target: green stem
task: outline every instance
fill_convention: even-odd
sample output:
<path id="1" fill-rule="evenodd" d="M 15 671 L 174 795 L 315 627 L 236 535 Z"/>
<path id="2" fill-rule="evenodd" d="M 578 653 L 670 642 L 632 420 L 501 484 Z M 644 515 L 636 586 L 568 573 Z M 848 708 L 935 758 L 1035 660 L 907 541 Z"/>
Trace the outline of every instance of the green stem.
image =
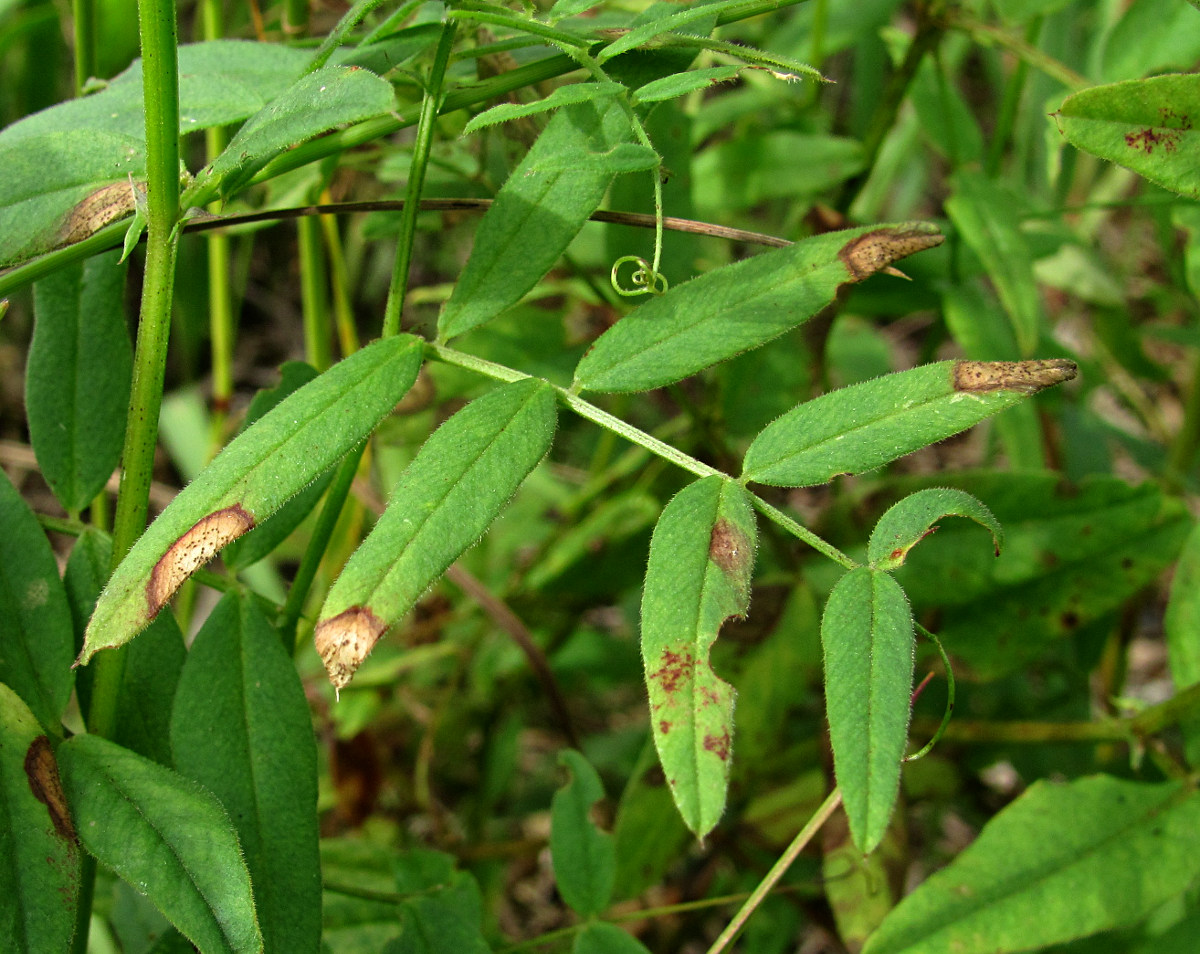
<path id="1" fill-rule="evenodd" d="M 214 454 L 224 441 L 225 423 L 233 394 L 232 354 L 234 343 L 233 295 L 230 283 L 231 239 L 227 234 L 218 238 L 218 234 L 207 238 L 208 295 L 212 376 L 211 406 L 213 414 L 211 447 Z M 221 0 L 203 0 L 200 7 L 202 33 L 206 41 L 218 39 L 224 35 Z M 217 126 L 205 130 L 205 151 L 208 162 L 214 160 L 227 146 L 229 138 L 226 128 Z M 219 198 L 208 206 L 208 212 L 219 215 L 224 207 Z"/>
<path id="2" fill-rule="evenodd" d="M 1027 60 L 1019 59 L 1006 85 L 995 124 L 993 136 L 989 145 L 985 163 L 985 172 L 991 177 L 995 177 L 999 172 L 1005 148 L 1012 137 L 1021 98 L 1028 77 L 1029 65 Z M 1026 41 L 1032 45 L 1041 29 L 1043 18 L 1039 16 L 1032 18 L 1026 30 Z"/>
<path id="3" fill-rule="evenodd" d="M 282 28 L 286 38 L 293 39 L 304 36 L 308 32 L 309 18 L 309 5 L 308 0 L 285 0 L 282 22 Z"/>
<path id="4" fill-rule="evenodd" d="M 555 386 L 560 401 L 580 416 L 592 421 L 662 458 L 699 477 L 716 476 L 728 476 L 647 433 L 604 411 L 565 388 Z M 446 363 L 465 368 L 506 383 L 527 379 L 530 375 L 439 344 L 427 345 L 428 353 Z"/>
<path id="5" fill-rule="evenodd" d="M 815 835 L 839 806 L 842 800 L 840 789 L 835 788 L 781 856 L 710 948 L 706 954 L 719 954 L 729 946 L 740 932 L 749 918 Z"/>
<path id="6" fill-rule="evenodd" d="M 360 345 L 349 294 L 349 279 L 337 219 L 333 214 L 322 214 L 319 218 L 329 259 L 330 287 L 335 325 L 341 354 L 345 357 L 357 351 Z"/>
<path id="7" fill-rule="evenodd" d="M 1174 488 L 1180 487 L 1190 470 L 1200 441 L 1200 355 L 1193 360 L 1184 411 L 1184 417 L 1170 446 L 1166 474 L 1168 486 Z"/>
<path id="8" fill-rule="evenodd" d="M 272 161 L 252 179 L 252 184 L 257 184 L 331 155 L 367 144 L 414 124 L 416 118 L 397 115 L 377 118 L 300 145 Z M 442 115 L 481 104 L 521 88 L 562 76 L 579 68 L 575 60 L 564 55 L 549 56 L 448 94 L 439 109 Z M 83 260 L 107 249 L 120 246 L 128 225 L 125 220 L 105 227 L 81 242 L 54 251 L 0 274 L 0 296 L 36 281 L 69 264 Z M 754 0 L 748 3 L 722 11 L 716 20 L 719 26 L 790 7 L 805 0 Z M 188 205 L 205 205 L 216 197 L 214 185 L 187 196 Z"/>
<path id="9" fill-rule="evenodd" d="M 320 224 L 315 216 L 304 216 L 297 221 L 300 277 L 301 281 L 301 302 L 306 360 L 319 371 L 325 371 L 332 362 L 328 317 L 327 284 Z"/>
<path id="10" fill-rule="evenodd" d="M 145 527 L 162 392 L 173 291 L 178 235 L 176 228 L 179 206 L 178 87 L 176 13 L 174 0 L 140 0 L 139 21 L 143 63 L 143 89 L 147 152 L 148 212 L 147 248 L 132 388 L 124 448 L 122 477 L 114 521 L 112 567 L 117 565 Z M 100 653 L 96 659 L 92 697 L 87 718 L 88 732 L 110 739 L 115 735 L 118 703 L 125 664 L 125 648 Z M 95 860 L 86 855 L 80 873 L 80 890 L 73 953 L 86 953 L 95 879 Z"/>
<path id="11" fill-rule="evenodd" d="M 72 0 L 72 11 L 74 42 L 74 73 L 75 95 L 80 97 L 88 80 L 97 75 L 96 16 L 96 0 Z"/>
<path id="12" fill-rule="evenodd" d="M 298 624 L 313 581 L 337 524 L 350 491 L 366 446 L 365 441 L 343 460 L 331 485 L 296 574 L 291 584 L 283 611 L 280 632 L 285 648 L 291 653 L 295 653 Z"/>
<path id="13" fill-rule="evenodd" d="M 855 569 L 859 564 L 789 516 L 755 494 L 751 494 L 752 505 L 765 516 L 794 536 L 807 543 L 819 552 L 848 569 Z"/>
<path id="14" fill-rule="evenodd" d="M 896 116 L 925 55 L 936 46 L 942 34 L 940 26 L 922 18 L 901 65 L 889 80 L 870 120 L 863 142 L 864 164 L 862 172 L 845 183 L 838 200 L 837 208 L 844 213 L 848 210 L 870 176 L 887 135 L 895 124 Z"/>
<path id="15" fill-rule="evenodd" d="M 417 218 L 420 210 L 420 199 L 432 144 L 435 125 L 443 97 L 442 86 L 456 31 L 456 23 L 449 19 L 442 27 L 420 112 L 406 192 L 406 198 L 401 217 L 396 260 L 392 275 L 383 321 L 382 336 L 387 337 L 399 333 L 401 315 L 407 290 Z"/>

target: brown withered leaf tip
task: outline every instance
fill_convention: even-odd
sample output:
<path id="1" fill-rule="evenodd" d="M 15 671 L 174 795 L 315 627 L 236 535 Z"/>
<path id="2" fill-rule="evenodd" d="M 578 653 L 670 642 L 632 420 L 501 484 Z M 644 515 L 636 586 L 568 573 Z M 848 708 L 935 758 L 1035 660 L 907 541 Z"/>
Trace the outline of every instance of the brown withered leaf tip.
<path id="1" fill-rule="evenodd" d="M 74 206 L 60 229 L 55 242 L 56 248 L 81 241 L 107 225 L 132 213 L 135 209 L 134 186 L 127 181 L 113 183 L 93 191 Z"/>
<path id="2" fill-rule="evenodd" d="M 146 588 L 149 616 L 154 617 L 189 576 L 197 569 L 209 561 L 223 547 L 255 526 L 254 516 L 237 504 L 212 513 L 198 521 L 172 545 L 154 567 Z"/>
<path id="3" fill-rule="evenodd" d="M 314 634 L 315 646 L 325 666 L 329 678 L 335 689 L 339 690 L 347 685 L 357 669 L 388 627 L 366 607 L 355 606 L 319 623 Z"/>
<path id="4" fill-rule="evenodd" d="M 1075 378 L 1078 369 L 1074 362 L 1064 359 L 1049 359 L 1012 362 L 957 361 L 954 365 L 952 375 L 953 387 L 956 391 L 970 393 L 984 393 L 998 391 L 1017 391 L 1030 394 Z"/>
<path id="5" fill-rule="evenodd" d="M 78 842 L 62 788 L 56 761 L 47 736 L 40 735 L 31 742 L 24 759 L 24 768 L 31 791 L 35 798 L 47 807 L 51 822 L 57 834 L 72 844 Z"/>
<path id="6" fill-rule="evenodd" d="M 883 228 L 866 233 L 850 241 L 839 251 L 838 256 L 850 274 L 849 282 L 858 283 L 881 270 L 904 277 L 901 273 L 890 267 L 892 263 L 911 254 L 940 245 L 945 237 L 930 226 L 915 225 L 908 228 Z"/>

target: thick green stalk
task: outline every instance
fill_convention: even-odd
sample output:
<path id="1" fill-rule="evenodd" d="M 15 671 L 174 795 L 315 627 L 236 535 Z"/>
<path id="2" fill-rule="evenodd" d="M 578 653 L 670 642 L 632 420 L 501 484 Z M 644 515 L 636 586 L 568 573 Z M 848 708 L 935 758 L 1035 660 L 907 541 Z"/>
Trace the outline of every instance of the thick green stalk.
<path id="1" fill-rule="evenodd" d="M 206 242 L 208 254 L 208 285 L 212 375 L 211 405 L 213 414 L 212 429 L 212 449 L 214 454 L 223 441 L 225 422 L 229 410 L 233 389 L 232 356 L 235 333 L 232 290 L 230 284 L 231 238 L 219 233 L 209 237 Z M 221 3 L 217 0 L 203 0 L 200 10 L 204 40 L 220 39 L 224 34 Z M 225 127 L 212 127 L 204 131 L 206 158 L 210 162 L 222 153 L 230 140 Z M 220 215 L 224 204 L 218 199 L 207 207 L 210 212 Z"/>
<path id="2" fill-rule="evenodd" d="M 289 653 L 295 653 L 297 638 L 297 627 L 311 586 L 349 494 L 366 446 L 365 442 L 344 458 L 330 487 L 302 559 L 290 586 L 280 625 L 280 636 Z"/>
<path id="3" fill-rule="evenodd" d="M 145 527 L 162 392 L 173 291 L 178 235 L 176 228 L 179 205 L 178 87 L 176 13 L 174 0 L 140 0 L 139 21 L 143 62 L 143 87 L 147 150 L 147 247 L 131 399 L 128 413 L 121 484 L 114 521 L 113 560 L 114 568 Z M 115 734 L 117 707 L 125 663 L 124 648 L 97 655 L 93 691 L 87 722 L 89 732 L 109 739 Z M 95 877 L 95 860 L 86 855 L 82 866 L 73 952 L 86 953 Z"/>
<path id="4" fill-rule="evenodd" d="M 406 198 L 401 217 L 396 259 L 392 274 L 383 322 L 382 337 L 398 334 L 403 305 L 407 290 L 417 218 L 420 210 L 420 202 L 436 121 L 443 98 L 442 86 L 456 31 L 456 24 L 451 20 L 443 24 L 421 107 L 406 191 Z"/>
<path id="5" fill-rule="evenodd" d="M 74 42 L 74 73 L 75 95 L 80 97 L 88 80 L 97 75 L 96 16 L 96 0 L 72 0 L 72 11 Z"/>
<path id="6" fill-rule="evenodd" d="M 301 284 L 301 305 L 304 333 L 306 360 L 319 371 L 325 371 L 332 362 L 328 316 L 327 285 L 321 231 L 316 216 L 303 216 L 297 222 L 299 261 Z"/>

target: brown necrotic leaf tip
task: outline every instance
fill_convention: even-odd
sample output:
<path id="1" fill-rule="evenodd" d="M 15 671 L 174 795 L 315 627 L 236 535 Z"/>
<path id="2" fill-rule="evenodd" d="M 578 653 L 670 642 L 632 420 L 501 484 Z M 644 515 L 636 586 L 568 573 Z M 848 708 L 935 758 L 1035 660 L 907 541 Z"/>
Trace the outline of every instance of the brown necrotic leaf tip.
<path id="1" fill-rule="evenodd" d="M 968 393 L 984 393 L 998 391 L 1015 391 L 1030 394 L 1075 378 L 1077 373 L 1077 367 L 1074 362 L 1064 359 L 1050 359 L 1013 362 L 958 361 L 954 364 L 952 378 L 954 391 Z"/>
<path id="2" fill-rule="evenodd" d="M 240 506 L 234 505 L 208 515 L 197 522 L 172 545 L 154 567 L 146 588 L 149 616 L 154 617 L 189 576 L 197 569 L 209 561 L 223 547 L 255 526 L 254 517 Z"/>
<path id="3" fill-rule="evenodd" d="M 329 679 L 337 691 L 346 686 L 357 669 L 387 629 L 386 625 L 367 608 L 355 606 L 319 623 L 314 634 L 316 648 L 325 666 Z"/>
<path id="4" fill-rule="evenodd" d="M 880 271 L 905 278 L 904 274 L 891 267 L 892 263 L 917 252 L 937 246 L 945 239 L 933 226 L 919 223 L 911 226 L 895 228 L 882 228 L 864 234 L 847 243 L 837 254 L 849 273 L 849 281 L 857 283 Z"/>

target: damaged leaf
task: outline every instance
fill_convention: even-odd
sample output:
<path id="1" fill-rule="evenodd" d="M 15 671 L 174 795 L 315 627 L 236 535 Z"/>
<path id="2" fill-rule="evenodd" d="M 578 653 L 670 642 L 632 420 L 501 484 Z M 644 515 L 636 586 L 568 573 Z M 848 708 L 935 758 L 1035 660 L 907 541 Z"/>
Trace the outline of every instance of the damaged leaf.
<path id="1" fill-rule="evenodd" d="M 992 532 L 996 556 L 999 556 L 1003 540 L 1003 530 L 999 522 L 983 503 L 967 492 L 951 488 L 936 488 L 919 491 L 902 499 L 883 514 L 872 532 L 868 547 L 868 561 L 874 569 L 891 570 L 903 564 L 908 552 L 918 543 L 937 529 L 935 522 L 946 516 L 961 516 L 974 520 Z"/>
<path id="2" fill-rule="evenodd" d="M 642 604 L 642 649 L 653 734 L 667 781 L 685 823 L 701 839 L 715 826 L 725 806 L 732 746 L 734 689 L 712 670 L 708 653 L 726 619 L 747 613 L 756 543 L 755 520 L 748 493 L 741 486 L 718 475 L 701 479 L 683 490 L 665 507 L 653 534 Z"/>
<path id="3" fill-rule="evenodd" d="M 756 438 L 745 455 L 743 479 L 769 485 L 797 487 L 826 483 L 838 475 L 863 473 L 955 434 L 1045 388 L 1073 378 L 1077 369 L 1072 361 L 1058 359 L 1045 361 L 1007 362 L 945 361 L 889 375 L 831 392 L 799 406 L 768 425 Z"/>
<path id="4" fill-rule="evenodd" d="M 542 380 L 526 379 L 498 389 L 472 402 L 439 428 L 427 441 L 400 479 L 384 515 L 351 558 L 326 599 L 315 633 L 316 645 L 335 688 L 343 688 L 382 635 L 406 613 L 446 568 L 481 537 L 532 469 L 550 449 L 556 422 L 554 390 Z"/>
<path id="5" fill-rule="evenodd" d="M 763 344 L 806 321 L 832 302 L 842 285 L 861 281 L 907 255 L 941 244 L 942 236 L 932 224 L 909 223 L 891 226 L 876 226 L 822 234 L 714 271 L 677 286 L 636 309 L 601 336 L 576 367 L 575 384 L 586 390 L 628 392 L 661 387 Z"/>
<path id="6" fill-rule="evenodd" d="M 372 431 L 414 383 L 422 359 L 422 344 L 416 337 L 401 335 L 377 341 L 341 362 L 287 398 L 227 446 L 209 466 L 178 495 L 136 543 L 114 573 L 97 603 L 78 662 L 84 665 L 98 650 L 122 645 L 144 628 L 187 577 L 225 545 L 262 521 L 329 468 Z"/>
<path id="7" fill-rule="evenodd" d="M 75 835 L 59 782 L 56 762 L 48 740 L 33 713 L 10 687 L 0 683 L 0 818 L 4 819 L 0 840 L 0 920 L 4 927 L 0 950 L 7 952 L 68 951 L 74 930 L 80 860 Z"/>

